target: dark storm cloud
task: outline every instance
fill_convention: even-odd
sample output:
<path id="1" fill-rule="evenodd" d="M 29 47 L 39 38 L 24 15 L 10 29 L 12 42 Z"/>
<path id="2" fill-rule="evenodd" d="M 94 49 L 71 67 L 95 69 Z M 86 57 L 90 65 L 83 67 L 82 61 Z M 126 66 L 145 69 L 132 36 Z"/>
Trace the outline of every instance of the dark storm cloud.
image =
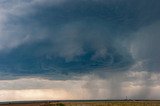
<path id="1" fill-rule="evenodd" d="M 143 65 L 145 66 L 145 70 L 154 71 L 159 71 L 160 67 L 159 66 L 160 61 L 159 60 L 160 54 L 159 56 L 160 50 L 159 44 L 160 34 L 159 28 L 160 26 L 160 21 L 157 22 L 152 24 L 148 26 L 141 28 L 134 34 L 136 39 L 131 42 L 133 42 L 132 45 L 131 50 L 134 55 L 134 58 L 137 60 L 143 60 Z"/>
<path id="2" fill-rule="evenodd" d="M 1 33 L 0 38 L 1 38 L 0 49 L 0 68 L 2 75 L 9 75 L 14 75 L 15 78 L 25 76 L 37 76 L 46 77 L 51 76 L 54 80 L 59 75 L 72 76 L 72 74 L 83 74 L 97 70 L 102 68 L 106 70 L 119 71 L 127 71 L 137 60 L 133 55 L 133 53 L 130 48 L 133 45 L 137 51 L 136 56 L 142 57 L 139 52 L 141 49 L 141 44 L 137 46 L 134 46 L 134 42 L 136 42 L 137 37 L 142 35 L 132 34 L 149 25 L 158 21 L 160 17 L 159 1 L 140 0 L 142 1 L 134 0 L 126 1 L 128 0 L 106 0 L 99 0 L 101 1 L 94 0 L 90 1 L 84 0 L 72 1 L 74 0 L 51 0 L 47 1 L 39 0 L 30 0 L 28 1 L 3 2 L 2 12 L 4 17 L 2 17 Z M 143 45 L 147 44 L 144 40 Z M 10 8 L 6 7 L 10 5 Z M 142 45 L 142 48 L 146 49 Z"/>

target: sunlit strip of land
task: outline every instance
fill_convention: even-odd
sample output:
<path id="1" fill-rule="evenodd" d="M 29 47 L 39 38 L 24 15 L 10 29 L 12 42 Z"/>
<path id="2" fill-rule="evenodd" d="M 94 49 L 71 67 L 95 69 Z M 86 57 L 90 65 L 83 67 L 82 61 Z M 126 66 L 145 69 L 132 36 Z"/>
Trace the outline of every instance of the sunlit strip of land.
<path id="1" fill-rule="evenodd" d="M 74 101 L 70 100 L 69 101 L 65 100 L 67 101 L 34 101 L 22 102 L 24 101 L 18 102 L 5 102 L 0 104 L 0 106 L 160 106 L 160 100 L 78 100 Z"/>

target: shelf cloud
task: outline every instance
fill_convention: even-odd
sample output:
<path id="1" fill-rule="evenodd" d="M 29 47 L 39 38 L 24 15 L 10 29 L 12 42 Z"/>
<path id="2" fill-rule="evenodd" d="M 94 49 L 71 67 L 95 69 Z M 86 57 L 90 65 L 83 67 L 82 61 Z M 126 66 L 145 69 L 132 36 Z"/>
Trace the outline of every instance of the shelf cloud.
<path id="1" fill-rule="evenodd" d="M 142 1 L 134 0 L 77 0 L 78 1 L 70 0 L 15 0 L 9 1 L 5 0 L 1 0 L 0 5 L 0 81 L 11 81 L 13 84 L 15 80 L 20 80 L 24 78 L 28 79 L 27 81 L 31 78 L 41 79 L 49 81 L 72 81 L 85 80 L 86 85 L 84 84 L 77 85 L 88 91 L 88 98 L 93 98 L 90 92 L 97 92 L 97 98 L 105 98 L 103 92 L 109 95 L 113 94 L 107 98 L 122 98 L 122 92 L 127 89 L 129 95 L 134 98 L 141 98 L 150 97 L 144 94 L 152 95 L 153 99 L 160 96 L 154 93 L 148 94 L 155 89 L 160 89 L 155 87 L 159 87 L 159 79 L 157 74 L 160 69 L 160 51 L 159 44 L 160 34 L 159 30 L 160 24 L 160 2 L 157 0 L 140 0 Z M 30 85 L 27 83 L 20 88 L 14 87 L 17 89 L 22 89 L 26 88 L 31 89 L 43 89 L 37 85 L 35 88 L 25 87 Z M 133 89 L 138 92 L 137 95 L 130 94 L 131 86 L 135 87 L 139 86 L 139 88 Z M 11 86 L 6 84 L 7 87 L 0 87 L 0 89 L 13 90 L 13 86 L 10 82 Z M 49 86 L 50 82 L 45 89 L 51 89 L 55 86 Z M 96 77 L 98 81 L 93 82 L 91 77 Z M 101 83 L 105 86 L 99 85 L 97 87 L 93 83 Z M 88 76 L 89 76 L 87 80 L 82 78 Z M 119 92 L 114 95 L 113 92 Z"/>

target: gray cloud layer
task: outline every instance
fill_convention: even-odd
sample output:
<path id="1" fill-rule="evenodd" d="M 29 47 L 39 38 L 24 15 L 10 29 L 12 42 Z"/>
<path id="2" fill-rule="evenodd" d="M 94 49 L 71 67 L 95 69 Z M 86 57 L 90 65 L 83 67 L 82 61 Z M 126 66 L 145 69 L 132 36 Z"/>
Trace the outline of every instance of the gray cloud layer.
<path id="1" fill-rule="evenodd" d="M 155 99 L 160 97 L 157 93 L 160 88 L 159 78 L 160 60 L 159 61 L 160 53 L 159 43 L 160 35 L 159 29 L 160 27 L 160 2 L 157 0 L 128 0 L 70 0 L 14 0 L 10 1 L 6 0 L 1 0 L 0 3 L 0 78 L 0 88 L 1 92 L 9 92 L 0 98 L 8 98 L 10 94 L 14 93 L 21 96 L 30 89 L 33 92 L 40 88 L 37 92 L 44 94 L 44 91 L 56 93 L 52 91 L 63 88 L 61 94 L 66 93 L 70 93 L 74 95 L 74 98 L 82 98 L 84 96 L 88 99 L 99 99 L 110 98 L 117 99 L 127 96 L 134 99 Z M 78 97 L 80 93 L 79 91 L 84 92 L 86 92 Z M 21 90 L 20 94 L 17 90 Z M 70 96 L 66 96 L 67 99 Z M 42 89 L 47 89 L 46 91 Z"/>
<path id="2" fill-rule="evenodd" d="M 54 0 L 45 1 L 43 0 L 13 1 L 5 1 L 5 0 L 0 3 L 1 6 L 0 11 L 2 15 L 0 17 L 0 58 L 0 69 L 2 74 L 7 76 L 0 78 L 3 79 L 17 78 L 27 76 L 36 76 L 47 77 L 55 79 L 57 75 L 62 75 L 66 79 L 71 76 L 95 72 L 94 70 L 117 71 L 128 71 L 135 64 L 142 62 L 143 66 L 144 67 L 138 70 L 152 71 L 158 71 L 159 69 L 159 48 L 157 45 L 159 44 L 159 30 L 158 32 L 159 24 L 158 22 L 160 17 L 159 1 L 151 1 L 147 0 L 143 1 L 133 0 L 128 1 L 124 0 L 119 1 L 115 0 L 99 1 L 94 0 L 90 1 L 82 0 L 78 1 Z"/>

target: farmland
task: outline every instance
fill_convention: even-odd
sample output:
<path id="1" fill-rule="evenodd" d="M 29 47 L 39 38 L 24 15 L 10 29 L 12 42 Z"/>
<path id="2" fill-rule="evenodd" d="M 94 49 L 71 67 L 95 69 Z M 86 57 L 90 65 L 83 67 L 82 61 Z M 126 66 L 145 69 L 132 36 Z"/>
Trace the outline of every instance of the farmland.
<path id="1" fill-rule="evenodd" d="M 22 103 L 8 103 L 0 104 L 0 106 L 160 106 L 160 101 L 52 101 L 46 102 L 47 101 L 43 102 L 28 102 L 24 103 L 26 102 Z"/>

